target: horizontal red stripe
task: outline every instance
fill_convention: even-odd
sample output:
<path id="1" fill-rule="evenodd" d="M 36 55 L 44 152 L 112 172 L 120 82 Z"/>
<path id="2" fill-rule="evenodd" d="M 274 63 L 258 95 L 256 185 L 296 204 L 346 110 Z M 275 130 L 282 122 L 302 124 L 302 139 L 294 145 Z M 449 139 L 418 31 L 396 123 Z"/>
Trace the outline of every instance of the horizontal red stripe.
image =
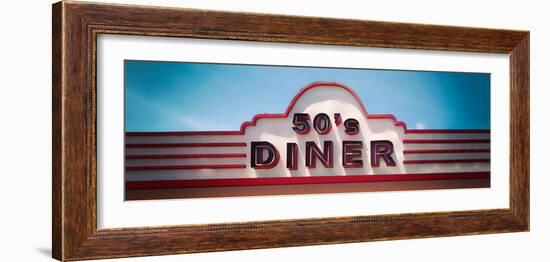
<path id="1" fill-rule="evenodd" d="M 404 143 L 454 143 L 490 143 L 490 139 L 404 139 L 403 142 Z"/>
<path id="2" fill-rule="evenodd" d="M 490 152 L 490 149 L 451 149 L 449 150 L 404 150 L 403 153 L 406 154 L 419 154 L 438 153 L 486 153 Z"/>
<path id="3" fill-rule="evenodd" d="M 490 129 L 407 129 L 406 132 L 407 133 L 456 133 L 490 133 Z"/>
<path id="4" fill-rule="evenodd" d="M 245 158 L 247 154 L 171 154 L 169 155 L 128 155 L 127 154 L 126 159 L 173 159 L 171 158 L 179 159 L 183 159 L 204 158 Z"/>
<path id="5" fill-rule="evenodd" d="M 251 186 L 284 185 L 317 184 L 344 183 L 382 182 L 407 181 L 440 180 L 463 179 L 490 179 L 490 172 L 465 172 L 463 173 L 433 173 L 411 174 L 394 174 L 372 175 L 334 176 L 319 176 L 297 177 L 275 177 L 253 178 L 206 179 L 186 180 L 143 181 L 130 181 L 126 182 L 126 189 L 130 190 L 149 189 L 169 189 L 186 188 L 209 187 Z"/>
<path id="6" fill-rule="evenodd" d="M 246 165 L 242 164 L 225 164 L 221 165 L 185 165 L 163 166 L 127 166 L 126 169 L 128 171 L 135 171 L 156 170 L 171 170 L 194 169 L 237 169 L 246 168 Z"/>
<path id="7" fill-rule="evenodd" d="M 490 162 L 490 159 L 447 159 L 443 160 L 404 160 L 403 163 L 406 164 L 425 164 L 444 163 L 467 163 L 486 162 Z"/>
<path id="8" fill-rule="evenodd" d="M 126 144 L 127 149 L 128 148 L 155 148 L 176 147 L 242 147 L 246 146 L 246 143 L 242 143 L 236 142 L 232 143 L 230 142 L 228 143 L 175 143 L 153 144 Z"/>
<path id="9" fill-rule="evenodd" d="M 126 132 L 126 136 L 187 136 L 208 135 L 244 135 L 239 131 L 181 131 L 179 132 Z"/>

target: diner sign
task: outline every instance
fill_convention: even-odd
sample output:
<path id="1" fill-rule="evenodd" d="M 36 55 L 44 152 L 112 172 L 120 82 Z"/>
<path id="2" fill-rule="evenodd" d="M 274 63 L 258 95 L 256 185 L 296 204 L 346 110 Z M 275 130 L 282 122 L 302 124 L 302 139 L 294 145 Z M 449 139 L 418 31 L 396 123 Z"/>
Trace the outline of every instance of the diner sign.
<path id="1" fill-rule="evenodd" d="M 411 129 L 392 114 L 369 114 L 364 104 L 352 88 L 334 82 L 315 82 L 301 89 L 289 103 L 285 111 L 281 113 L 260 113 L 242 124 L 239 130 L 229 131 L 141 132 L 126 132 L 126 199 L 136 199 L 291 194 L 446 188 L 485 187 L 490 186 L 490 131 L 486 129 Z M 385 103 L 393 103 L 389 94 Z"/>

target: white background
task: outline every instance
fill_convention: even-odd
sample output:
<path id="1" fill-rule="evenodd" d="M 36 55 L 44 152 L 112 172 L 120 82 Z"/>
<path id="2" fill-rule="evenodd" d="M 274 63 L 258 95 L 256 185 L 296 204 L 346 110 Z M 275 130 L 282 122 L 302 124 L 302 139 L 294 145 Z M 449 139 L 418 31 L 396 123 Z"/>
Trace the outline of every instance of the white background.
<path id="1" fill-rule="evenodd" d="M 548 206 L 550 180 L 543 164 L 548 153 L 544 151 L 549 144 L 545 112 L 550 112 L 550 105 L 545 101 L 550 95 L 548 89 L 550 82 L 546 76 L 549 64 L 550 29 L 544 24 L 548 22 L 544 1 L 515 1 L 507 3 L 500 1 L 377 1 L 370 3 L 363 1 L 244 1 L 118 1 L 128 3 L 143 3 L 213 9 L 338 17 L 364 19 L 517 29 L 531 30 L 531 118 L 533 122 L 531 128 L 531 233 L 522 233 L 391 241 L 306 247 L 255 250 L 131 259 L 127 261 L 213 261 L 228 260 L 251 261 L 277 261 L 294 259 L 324 261 L 344 260 L 353 261 L 373 260 L 378 261 L 416 260 L 431 261 L 548 261 L 547 247 L 550 240 L 550 214 Z M 0 192 L 2 212 L 0 219 L 1 260 L 16 261 L 47 261 L 51 255 L 51 44 L 51 9 L 49 1 L 12 1 L 2 6 L 1 22 L 2 42 L 0 50 L 1 76 L 0 114 L 2 126 L 0 130 L 0 147 L 3 182 Z"/>

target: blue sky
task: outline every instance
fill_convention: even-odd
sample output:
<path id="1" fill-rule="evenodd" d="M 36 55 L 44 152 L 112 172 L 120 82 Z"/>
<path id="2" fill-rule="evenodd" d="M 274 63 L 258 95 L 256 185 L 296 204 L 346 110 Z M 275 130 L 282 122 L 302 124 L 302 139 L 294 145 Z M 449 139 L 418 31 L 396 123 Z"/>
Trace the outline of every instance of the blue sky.
<path id="1" fill-rule="evenodd" d="M 468 73 L 328 68 L 194 63 L 143 61 L 125 60 L 125 128 L 127 132 L 158 131 L 238 130 L 242 122 L 249 120 L 257 113 L 280 113 L 284 111 L 292 98 L 302 87 L 312 82 L 321 81 L 339 82 L 352 88 L 359 94 L 368 112 L 374 114 L 393 114 L 410 128 L 443 129 L 490 129 L 490 73 Z"/>

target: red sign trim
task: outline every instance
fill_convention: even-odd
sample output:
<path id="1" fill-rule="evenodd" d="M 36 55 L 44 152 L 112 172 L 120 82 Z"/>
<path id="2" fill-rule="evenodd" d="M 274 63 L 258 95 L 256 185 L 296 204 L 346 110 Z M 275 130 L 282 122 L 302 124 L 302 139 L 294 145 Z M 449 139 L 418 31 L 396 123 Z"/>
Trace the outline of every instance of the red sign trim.
<path id="1" fill-rule="evenodd" d="M 490 178 L 490 172 L 464 172 L 462 173 L 428 173 L 406 174 L 387 174 L 365 175 L 341 176 L 319 176 L 297 177 L 277 177 L 255 178 L 240 178 L 218 179 L 203 179 L 181 180 L 145 181 L 130 181 L 126 182 L 126 190 L 175 189 L 206 187 L 217 187 L 275 185 L 289 185 L 312 184 L 347 183 L 380 182 L 414 181 L 433 180 L 470 179 L 486 179 Z"/>
<path id="2" fill-rule="evenodd" d="M 220 142 L 222 143 L 172 143 L 152 144 L 154 143 L 148 144 L 126 144 L 127 149 L 128 148 L 162 148 L 171 147 L 169 148 L 176 147 L 245 147 L 246 143 L 242 142 L 238 142 L 232 143 L 233 142 L 226 143 Z"/>
<path id="3" fill-rule="evenodd" d="M 241 169 L 246 168 L 246 164 L 213 164 L 211 165 L 187 165 L 165 166 L 127 166 L 126 169 L 128 171 L 136 171 L 157 170 L 174 170 L 197 169 Z"/>
<path id="4" fill-rule="evenodd" d="M 166 155 L 128 155 L 127 154 L 126 159 L 178 159 L 184 159 L 207 158 L 245 158 L 247 154 L 168 154 Z"/>
<path id="5" fill-rule="evenodd" d="M 490 162 L 490 159 L 447 159 L 441 160 L 443 159 L 439 159 L 437 160 L 405 160 L 404 159 L 403 164 L 439 164 L 460 163 L 481 163 Z"/>
<path id="6" fill-rule="evenodd" d="M 455 153 L 489 153 L 491 149 L 443 149 L 441 150 L 403 150 L 403 154 L 435 154 L 442 153 L 440 154 Z"/>
<path id="7" fill-rule="evenodd" d="M 418 144 L 416 143 L 424 144 L 428 143 L 429 144 L 438 144 L 443 143 L 441 144 L 449 143 L 453 144 L 460 143 L 490 143 L 490 139 L 403 139 L 403 143 L 406 144 L 412 144 L 410 143 Z"/>

